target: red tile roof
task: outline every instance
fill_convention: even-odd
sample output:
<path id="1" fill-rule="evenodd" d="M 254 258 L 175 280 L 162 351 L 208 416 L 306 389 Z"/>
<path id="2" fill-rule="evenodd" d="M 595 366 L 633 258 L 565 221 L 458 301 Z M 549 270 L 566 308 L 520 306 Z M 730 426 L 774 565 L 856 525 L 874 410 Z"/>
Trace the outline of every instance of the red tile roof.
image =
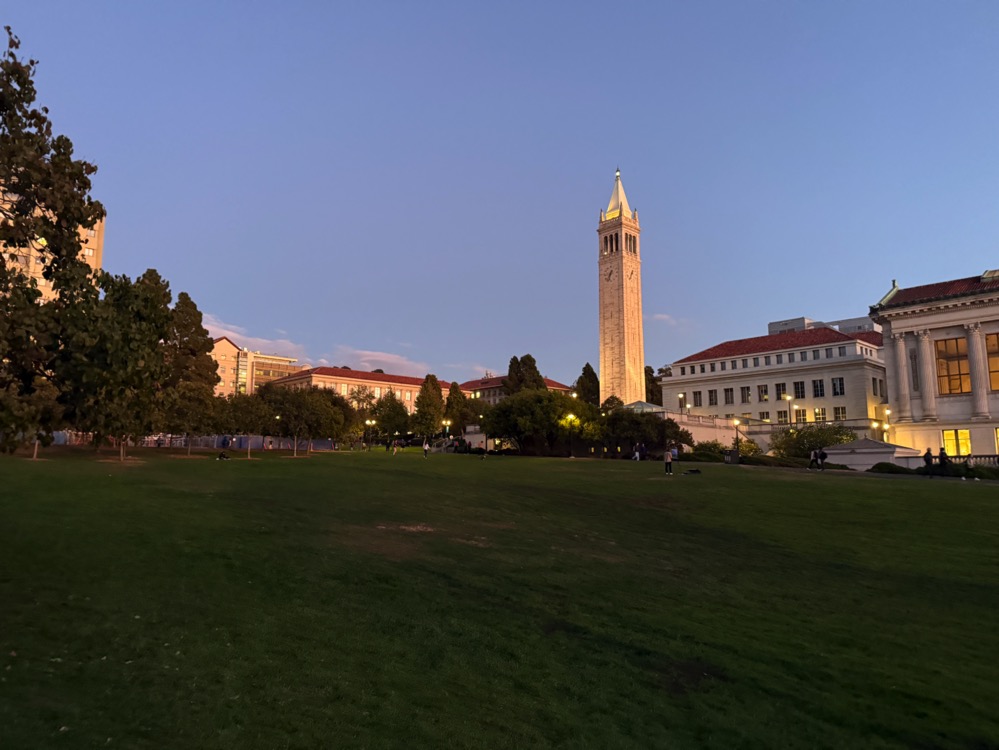
<path id="1" fill-rule="evenodd" d="M 862 331 L 858 332 L 852 332 L 848 334 L 851 337 L 865 342 L 873 346 L 879 347 L 883 346 L 883 334 L 878 331 Z"/>
<path id="2" fill-rule="evenodd" d="M 679 360 L 675 364 L 716 359 L 727 359 L 756 354 L 793 349 L 806 349 L 812 347 L 849 342 L 873 332 L 862 332 L 851 336 L 831 328 L 822 327 L 780 333 L 738 340 L 728 341 Z M 862 338 L 873 345 L 874 341 Z"/>
<path id="3" fill-rule="evenodd" d="M 898 307 L 916 303 L 936 301 L 988 292 L 999 292 L 999 277 L 991 278 L 983 281 L 982 276 L 974 276 L 955 280 L 940 282 L 908 288 L 899 288 L 885 302 L 872 306 L 872 310 L 880 310 Z"/>
<path id="4" fill-rule="evenodd" d="M 410 385 L 417 387 L 421 386 L 425 378 L 374 372 L 335 367 L 314 367 L 285 377 L 272 382 L 279 384 L 283 381 L 298 378 L 317 376 L 383 382 L 395 384 Z M 447 391 L 450 387 L 450 382 L 444 381 L 439 381 L 443 391 Z"/>
<path id="5" fill-rule="evenodd" d="M 493 388 L 502 387 L 505 376 L 495 376 L 491 377 L 463 382 L 459 387 L 463 390 L 483 390 Z M 550 390 L 563 391 L 570 391 L 571 387 L 549 378 L 543 378 L 547 388 Z"/>

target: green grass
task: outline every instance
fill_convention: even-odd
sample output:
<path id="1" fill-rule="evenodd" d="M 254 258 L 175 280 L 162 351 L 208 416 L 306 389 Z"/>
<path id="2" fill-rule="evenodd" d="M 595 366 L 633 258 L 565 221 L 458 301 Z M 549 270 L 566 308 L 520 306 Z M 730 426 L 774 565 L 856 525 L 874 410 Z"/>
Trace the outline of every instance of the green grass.
<path id="1" fill-rule="evenodd" d="M 527 748 L 999 748 L 997 656 L 999 652 L 999 508 L 996 485 L 698 464 L 702 475 L 665 478 L 659 463 L 438 456 L 346 453 L 294 460 L 271 454 L 254 461 L 182 460 L 151 451 L 125 466 L 70 451 L 36 463 L 17 458 L 0 459 L 0 747 L 254 748 L 380 747 Z"/>

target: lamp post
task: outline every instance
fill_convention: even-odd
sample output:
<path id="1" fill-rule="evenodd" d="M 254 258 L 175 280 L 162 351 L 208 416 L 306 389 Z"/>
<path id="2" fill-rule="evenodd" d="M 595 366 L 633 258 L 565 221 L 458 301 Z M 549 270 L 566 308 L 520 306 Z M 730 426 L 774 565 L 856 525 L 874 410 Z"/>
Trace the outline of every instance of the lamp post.
<path id="1" fill-rule="evenodd" d="M 449 437 L 450 427 L 453 421 L 448 419 L 442 420 L 443 432 L 443 436 L 446 441 Z M 446 452 L 446 445 L 445 450 Z"/>
<path id="2" fill-rule="evenodd" d="M 737 461 L 741 454 L 740 447 L 740 433 L 739 431 L 740 419 L 737 418 L 733 420 L 736 435 L 735 440 L 735 448 Z"/>
<path id="3" fill-rule="evenodd" d="M 573 429 L 574 422 L 576 418 L 574 414 L 571 413 L 566 416 L 569 426 L 569 457 L 574 458 L 572 445 Z"/>
<path id="4" fill-rule="evenodd" d="M 479 429 L 482 434 L 483 438 L 483 456 L 485 456 L 488 450 L 488 438 L 486 434 L 482 423 L 485 415 L 479 414 Z"/>
<path id="5" fill-rule="evenodd" d="M 367 449 L 369 452 L 371 448 L 370 435 L 371 430 L 376 424 L 376 420 L 372 419 L 366 419 L 365 422 L 366 427 L 365 434 L 365 439 L 367 443 Z"/>
<path id="6" fill-rule="evenodd" d="M 685 393 L 679 393 L 678 395 L 679 407 L 679 411 L 682 416 L 684 412 L 684 407 Z"/>
<path id="7" fill-rule="evenodd" d="M 876 441 L 878 436 L 879 421 L 872 421 L 871 425 L 873 433 L 873 437 Z"/>

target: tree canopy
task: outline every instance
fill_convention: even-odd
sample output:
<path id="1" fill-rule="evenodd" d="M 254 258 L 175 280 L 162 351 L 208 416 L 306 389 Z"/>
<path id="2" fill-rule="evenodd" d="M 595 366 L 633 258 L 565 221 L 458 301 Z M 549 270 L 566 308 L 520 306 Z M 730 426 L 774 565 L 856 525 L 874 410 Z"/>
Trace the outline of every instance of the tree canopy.
<path id="1" fill-rule="evenodd" d="M 580 401 L 599 407 L 600 387 L 599 378 L 591 365 L 588 361 L 583 367 L 581 373 L 574 383 L 574 388 Z"/>
<path id="2" fill-rule="evenodd" d="M 429 436 L 442 430 L 442 421 L 444 417 L 445 405 L 441 386 L 436 376 L 428 373 L 422 384 L 414 403 L 416 411 L 412 418 L 412 429 L 420 435 Z"/>

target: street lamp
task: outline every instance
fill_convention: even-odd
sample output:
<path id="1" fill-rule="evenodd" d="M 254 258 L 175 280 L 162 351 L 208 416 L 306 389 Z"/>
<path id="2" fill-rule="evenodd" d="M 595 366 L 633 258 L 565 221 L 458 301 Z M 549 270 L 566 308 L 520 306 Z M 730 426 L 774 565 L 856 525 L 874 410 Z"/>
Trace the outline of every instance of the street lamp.
<path id="1" fill-rule="evenodd" d="M 371 449 L 370 436 L 370 432 L 372 428 L 376 425 L 376 420 L 372 419 L 366 419 L 365 422 L 366 427 L 365 434 L 365 438 L 367 442 L 367 450 L 370 451 Z"/>
<path id="2" fill-rule="evenodd" d="M 792 396 L 786 392 L 782 395 L 782 399 L 787 402 L 788 410 L 788 423 L 790 426 L 793 422 L 792 403 Z"/>
<path id="3" fill-rule="evenodd" d="M 741 455 L 740 448 L 740 433 L 739 431 L 740 419 L 736 418 L 733 422 L 736 434 L 735 443 L 735 448 L 737 457 Z"/>
<path id="4" fill-rule="evenodd" d="M 488 438 L 486 434 L 482 423 L 485 415 L 479 414 L 479 428 L 481 433 L 483 437 L 483 457 L 487 453 L 488 447 Z"/>
<path id="5" fill-rule="evenodd" d="M 574 421 L 576 420 L 576 416 L 571 413 L 567 415 L 566 419 L 569 425 L 569 457 L 574 459 L 572 445 L 573 429 Z"/>
<path id="6" fill-rule="evenodd" d="M 452 420 L 448 419 L 442 420 L 444 437 L 446 440 L 449 436 L 451 423 L 452 425 Z"/>
<path id="7" fill-rule="evenodd" d="M 678 395 L 679 407 L 679 411 L 681 415 L 684 413 L 684 405 L 685 393 L 679 393 Z"/>

